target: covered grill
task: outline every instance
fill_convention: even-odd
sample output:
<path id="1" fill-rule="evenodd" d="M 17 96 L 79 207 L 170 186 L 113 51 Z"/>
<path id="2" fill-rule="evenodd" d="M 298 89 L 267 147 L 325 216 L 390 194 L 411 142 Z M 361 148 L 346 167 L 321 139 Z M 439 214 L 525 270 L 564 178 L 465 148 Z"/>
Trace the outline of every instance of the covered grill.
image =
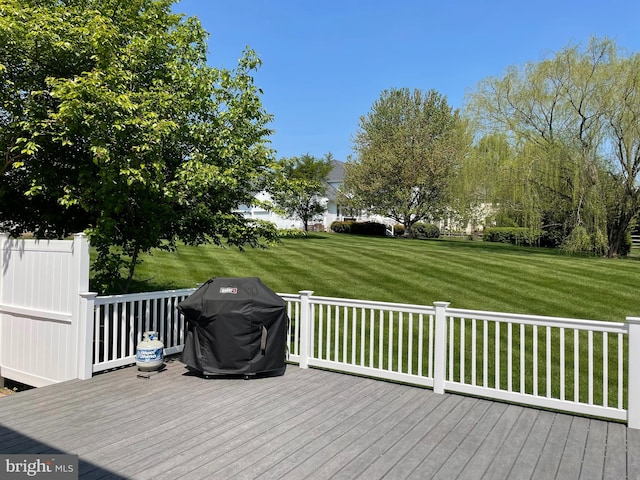
<path id="1" fill-rule="evenodd" d="M 283 374 L 285 369 L 286 347 L 286 339 L 288 320 L 285 301 L 263 284 L 259 278 L 229 278 L 217 277 L 209 280 L 178 305 L 178 309 L 185 316 L 187 333 L 181 360 L 190 368 L 206 376 L 219 375 L 253 375 L 265 373 Z"/>

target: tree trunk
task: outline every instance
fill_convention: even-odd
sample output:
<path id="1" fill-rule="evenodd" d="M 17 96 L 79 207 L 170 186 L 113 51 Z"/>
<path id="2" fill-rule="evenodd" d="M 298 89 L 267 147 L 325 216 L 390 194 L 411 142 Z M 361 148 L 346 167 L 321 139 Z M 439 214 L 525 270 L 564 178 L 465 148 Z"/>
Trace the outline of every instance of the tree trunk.
<path id="1" fill-rule="evenodd" d="M 139 255 L 139 247 L 136 242 L 136 244 L 129 266 L 127 280 L 125 286 L 124 293 L 128 293 L 131 285 L 132 279 L 134 275 L 138 257 Z"/>
<path id="2" fill-rule="evenodd" d="M 411 228 L 413 224 L 409 219 L 405 219 L 405 221 L 403 222 L 405 230 L 403 236 L 407 238 L 413 238 L 413 236 Z"/>

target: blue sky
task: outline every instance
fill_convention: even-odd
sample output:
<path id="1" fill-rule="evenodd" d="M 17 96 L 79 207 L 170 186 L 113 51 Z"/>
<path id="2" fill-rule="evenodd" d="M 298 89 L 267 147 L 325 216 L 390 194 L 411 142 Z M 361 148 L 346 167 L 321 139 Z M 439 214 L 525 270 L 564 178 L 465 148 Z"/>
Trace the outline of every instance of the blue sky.
<path id="1" fill-rule="evenodd" d="M 609 37 L 627 51 L 640 51 L 640 0 L 539 0 L 535 1 L 429 0 L 315 0 L 183 0 L 174 6 L 174 11 L 198 17 L 209 34 L 209 64 L 233 69 L 246 45 L 257 52 L 264 64 L 255 76 L 256 83 L 264 92 L 262 99 L 265 109 L 275 117 L 270 127 L 276 131 L 270 139 L 278 158 L 310 154 L 320 158 L 330 151 L 338 160 L 347 160 L 360 116 L 366 115 L 383 90 L 402 87 L 436 90 L 447 97 L 449 104 L 456 108 L 463 108 L 465 94 L 485 78 L 502 74 L 507 67 L 538 61 L 572 43 L 586 43 L 591 36 Z"/>

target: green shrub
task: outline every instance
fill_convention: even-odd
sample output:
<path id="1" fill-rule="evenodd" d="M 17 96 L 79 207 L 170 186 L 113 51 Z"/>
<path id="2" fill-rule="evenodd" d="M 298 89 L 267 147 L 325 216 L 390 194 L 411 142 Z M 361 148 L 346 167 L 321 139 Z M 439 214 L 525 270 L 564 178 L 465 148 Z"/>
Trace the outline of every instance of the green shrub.
<path id="1" fill-rule="evenodd" d="M 333 221 L 330 227 L 333 232 L 338 233 L 351 233 L 351 226 L 356 222 L 350 221 Z"/>
<path id="2" fill-rule="evenodd" d="M 544 247 L 557 248 L 561 246 L 563 242 L 565 233 L 562 225 L 552 225 L 554 226 L 543 227 L 539 240 L 539 246 Z"/>
<path id="3" fill-rule="evenodd" d="M 522 227 L 492 227 L 484 230 L 483 235 L 483 241 L 502 243 L 510 243 L 515 245 L 530 246 L 535 246 L 539 245 L 540 233 L 531 231 L 530 229 Z"/>
<path id="4" fill-rule="evenodd" d="M 607 238 L 602 232 L 598 231 L 592 234 L 588 233 L 584 226 L 580 225 L 574 228 L 561 246 L 562 249 L 571 253 L 577 253 L 581 252 L 598 255 L 602 255 L 606 254 L 608 246 Z M 623 255 L 627 253 L 620 253 L 626 249 L 626 239 L 620 247 L 618 254 Z"/>
<path id="5" fill-rule="evenodd" d="M 394 227 L 394 235 L 396 236 L 400 236 L 404 235 L 405 231 L 405 229 L 404 225 L 400 224 L 395 224 Z"/>
<path id="6" fill-rule="evenodd" d="M 295 238 L 306 237 L 308 233 L 301 229 L 291 228 L 289 229 L 280 229 L 277 231 L 278 237 L 283 238 Z"/>
<path id="7" fill-rule="evenodd" d="M 386 236 L 386 226 L 383 224 L 375 222 L 356 222 L 352 225 L 351 232 L 353 234 L 375 236 Z"/>
<path id="8" fill-rule="evenodd" d="M 365 222 L 343 221 L 345 222 L 336 221 L 331 224 L 331 230 L 336 233 L 348 233 L 360 235 L 377 236 L 386 236 L 386 226 L 383 224 L 375 222 Z"/>
<path id="9" fill-rule="evenodd" d="M 622 256 L 626 256 L 630 253 L 632 246 L 632 237 L 630 232 L 625 233 L 625 238 L 622 244 L 619 249 L 618 254 Z"/>
<path id="10" fill-rule="evenodd" d="M 411 231 L 413 238 L 420 239 L 428 239 L 439 238 L 440 234 L 440 229 L 435 225 L 418 222 L 411 226 Z"/>

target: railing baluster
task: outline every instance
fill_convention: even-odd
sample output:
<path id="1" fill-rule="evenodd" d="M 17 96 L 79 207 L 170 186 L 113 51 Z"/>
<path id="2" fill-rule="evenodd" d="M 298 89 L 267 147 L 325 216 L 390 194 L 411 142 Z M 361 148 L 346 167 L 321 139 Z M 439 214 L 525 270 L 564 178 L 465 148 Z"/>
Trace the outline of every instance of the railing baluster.
<path id="1" fill-rule="evenodd" d="M 409 312 L 409 321 L 407 334 L 408 338 L 407 359 L 408 357 L 407 366 L 407 373 L 412 375 L 413 371 L 413 314 Z"/>
<path id="2" fill-rule="evenodd" d="M 392 357 L 393 353 L 393 314 L 390 310 L 389 314 L 389 318 L 388 341 L 388 357 L 387 362 L 388 360 L 387 370 L 392 371 L 393 369 L 393 361 Z"/>
<path id="3" fill-rule="evenodd" d="M 603 399 L 603 403 L 606 407 L 609 405 L 608 392 L 608 371 L 609 367 L 608 362 L 608 336 L 607 332 L 603 332 L 602 360 L 603 362 L 602 368 L 603 372 L 602 371 Z"/>
<path id="4" fill-rule="evenodd" d="M 560 399 L 564 401 L 565 399 L 565 337 L 565 330 L 562 326 L 560 329 L 559 339 L 560 343 L 559 359 L 560 381 Z"/>
<path id="5" fill-rule="evenodd" d="M 369 361 L 368 366 L 374 368 L 374 340 L 375 318 L 375 311 L 372 307 L 370 310 L 369 323 Z"/>
<path id="6" fill-rule="evenodd" d="M 159 299 L 154 301 L 154 305 L 159 303 L 159 310 L 160 310 L 158 318 L 159 326 L 159 331 L 160 339 L 165 339 L 166 330 L 165 326 L 166 322 L 165 311 L 165 302 L 163 299 Z"/>
<path id="7" fill-rule="evenodd" d="M 366 346 L 365 337 L 365 326 L 366 320 L 365 309 L 361 307 L 360 323 L 361 321 L 360 330 L 360 365 L 364 367 L 365 361 L 364 362 Z"/>
<path id="8" fill-rule="evenodd" d="M 475 386 L 476 384 L 476 375 L 477 369 L 476 365 L 477 361 L 476 340 L 477 342 L 476 326 L 477 326 L 475 317 L 471 321 L 472 336 L 471 340 L 472 344 L 471 353 L 471 384 Z"/>
<path id="9" fill-rule="evenodd" d="M 574 397 L 573 402 L 579 402 L 579 356 L 579 331 L 576 329 L 574 329 L 574 390 Z"/>
<path id="10" fill-rule="evenodd" d="M 356 349 L 357 327 L 357 311 L 355 307 L 353 307 L 351 313 L 351 342 L 351 364 L 356 364 Z"/>
<path id="11" fill-rule="evenodd" d="M 513 370 L 512 363 L 513 354 L 512 341 L 512 323 L 508 321 L 507 326 L 507 376 L 508 374 L 507 383 L 507 391 L 512 392 L 512 368 Z"/>
<path id="12" fill-rule="evenodd" d="M 332 315 L 332 309 L 330 305 L 327 305 L 327 322 L 325 356 L 326 360 L 331 360 L 331 351 L 330 346 L 331 348 L 332 320 L 333 320 Z"/>
<path id="13" fill-rule="evenodd" d="M 501 389 L 501 374 L 500 351 L 501 347 L 500 334 L 500 322 L 496 321 L 495 324 L 494 338 L 495 348 L 494 357 L 495 355 L 495 383 L 494 388 Z"/>
<path id="14" fill-rule="evenodd" d="M 483 382 L 482 386 L 487 388 L 489 387 L 488 380 L 488 321 L 484 319 L 483 324 Z"/>
<path id="15" fill-rule="evenodd" d="M 466 351 L 465 346 L 465 319 L 460 317 L 460 343 L 459 358 L 460 366 L 459 379 L 460 383 L 465 383 L 465 355 Z"/>
<path id="16" fill-rule="evenodd" d="M 433 372 L 434 356 L 434 344 L 435 340 L 434 329 L 434 316 L 429 314 L 429 335 L 427 344 L 428 348 L 428 354 L 427 358 L 428 364 L 428 377 L 433 378 L 434 374 Z"/>
<path id="17" fill-rule="evenodd" d="M 383 364 L 384 352 L 383 348 L 384 344 L 384 337 L 383 333 L 384 329 L 384 311 L 380 309 L 379 320 L 379 337 L 378 344 L 379 342 L 378 349 L 378 369 L 383 370 Z"/>
<path id="18" fill-rule="evenodd" d="M 296 302 L 295 307 L 294 337 L 293 335 L 294 341 L 294 354 L 299 356 L 300 352 L 300 304 Z"/>
<path id="19" fill-rule="evenodd" d="M 115 309 L 117 304 L 114 304 L 105 310 L 107 314 L 105 317 L 105 321 L 104 326 L 105 324 L 104 357 L 104 361 L 111 360 L 110 351 L 112 347 L 112 338 L 110 324 L 111 323 L 109 319 L 111 318 L 113 309 Z"/>
<path id="20" fill-rule="evenodd" d="M 449 357 L 448 361 L 449 367 L 449 372 L 448 381 L 454 381 L 454 345 L 455 333 L 454 335 L 455 328 L 454 317 L 449 317 L 449 329 L 448 327 L 449 335 Z"/>
<path id="21" fill-rule="evenodd" d="M 127 330 L 126 325 L 126 302 L 121 302 L 119 305 L 120 310 L 119 314 L 119 318 L 118 322 L 120 326 L 120 333 L 119 337 L 120 341 L 120 353 L 119 357 L 123 357 L 126 356 L 126 345 L 127 341 L 126 330 Z"/>
<path id="22" fill-rule="evenodd" d="M 308 344 L 308 350 L 307 352 L 308 358 L 315 358 L 315 329 L 316 325 L 315 321 L 316 317 L 316 305 L 312 303 L 310 305 L 310 311 L 311 317 L 309 320 L 309 328 L 308 337 L 309 335 Z"/>
<path id="23" fill-rule="evenodd" d="M 397 371 L 402 373 L 403 361 L 402 355 L 403 353 L 403 325 L 404 321 L 402 312 L 399 312 L 398 319 L 398 339 L 397 346 L 398 344 L 397 353 Z"/>
<path id="24" fill-rule="evenodd" d="M 546 328 L 546 397 L 549 398 L 551 397 L 551 387 L 552 383 L 551 362 L 552 357 L 551 352 L 551 329 L 548 325 Z"/>
<path id="25" fill-rule="evenodd" d="M 538 334 L 537 325 L 534 325 L 532 335 L 532 348 L 533 370 L 533 395 L 538 396 L 539 371 L 538 352 Z M 525 370 L 526 369 L 522 368 L 520 373 L 523 385 L 524 384 L 525 374 Z M 523 358 L 524 356 L 524 338 L 520 338 L 523 346 Z M 524 325 L 521 324 L 521 331 L 524 332 Z M 524 364 L 524 359 L 520 361 Z M 523 388 L 521 391 L 522 392 L 526 391 Z"/>
<path id="26" fill-rule="evenodd" d="M 109 307 L 106 305 L 102 305 L 100 306 L 96 306 L 93 318 L 94 318 L 94 356 L 93 354 L 94 363 L 98 363 L 105 360 L 101 358 L 100 351 L 100 347 L 103 335 L 103 333 L 101 330 L 101 320 L 104 310 Z"/>
<path id="27" fill-rule="evenodd" d="M 423 362 L 424 340 L 423 336 L 424 324 L 424 315 L 419 313 L 418 320 L 419 323 L 418 328 L 418 342 L 417 365 L 417 374 L 420 378 L 423 374 Z M 428 376 L 432 376 L 429 373 Z"/>
<path id="28" fill-rule="evenodd" d="M 524 323 L 521 323 L 520 326 L 520 393 L 525 393 L 524 382 L 526 376 L 525 373 L 525 364 L 524 362 L 526 350 L 525 345 L 525 338 Z"/>
<path id="29" fill-rule="evenodd" d="M 593 354 L 593 333 L 590 329 L 588 332 L 588 404 L 591 405 L 593 404 Z"/>
<path id="30" fill-rule="evenodd" d="M 343 337 L 342 341 L 343 345 L 343 349 L 342 362 L 347 364 L 347 358 L 348 351 L 347 347 L 348 343 L 348 307 L 344 305 L 343 312 Z"/>
<path id="31" fill-rule="evenodd" d="M 624 341 L 623 334 L 619 333 L 618 336 L 618 397 L 617 408 L 621 410 L 624 408 L 623 386 L 624 384 Z"/>

